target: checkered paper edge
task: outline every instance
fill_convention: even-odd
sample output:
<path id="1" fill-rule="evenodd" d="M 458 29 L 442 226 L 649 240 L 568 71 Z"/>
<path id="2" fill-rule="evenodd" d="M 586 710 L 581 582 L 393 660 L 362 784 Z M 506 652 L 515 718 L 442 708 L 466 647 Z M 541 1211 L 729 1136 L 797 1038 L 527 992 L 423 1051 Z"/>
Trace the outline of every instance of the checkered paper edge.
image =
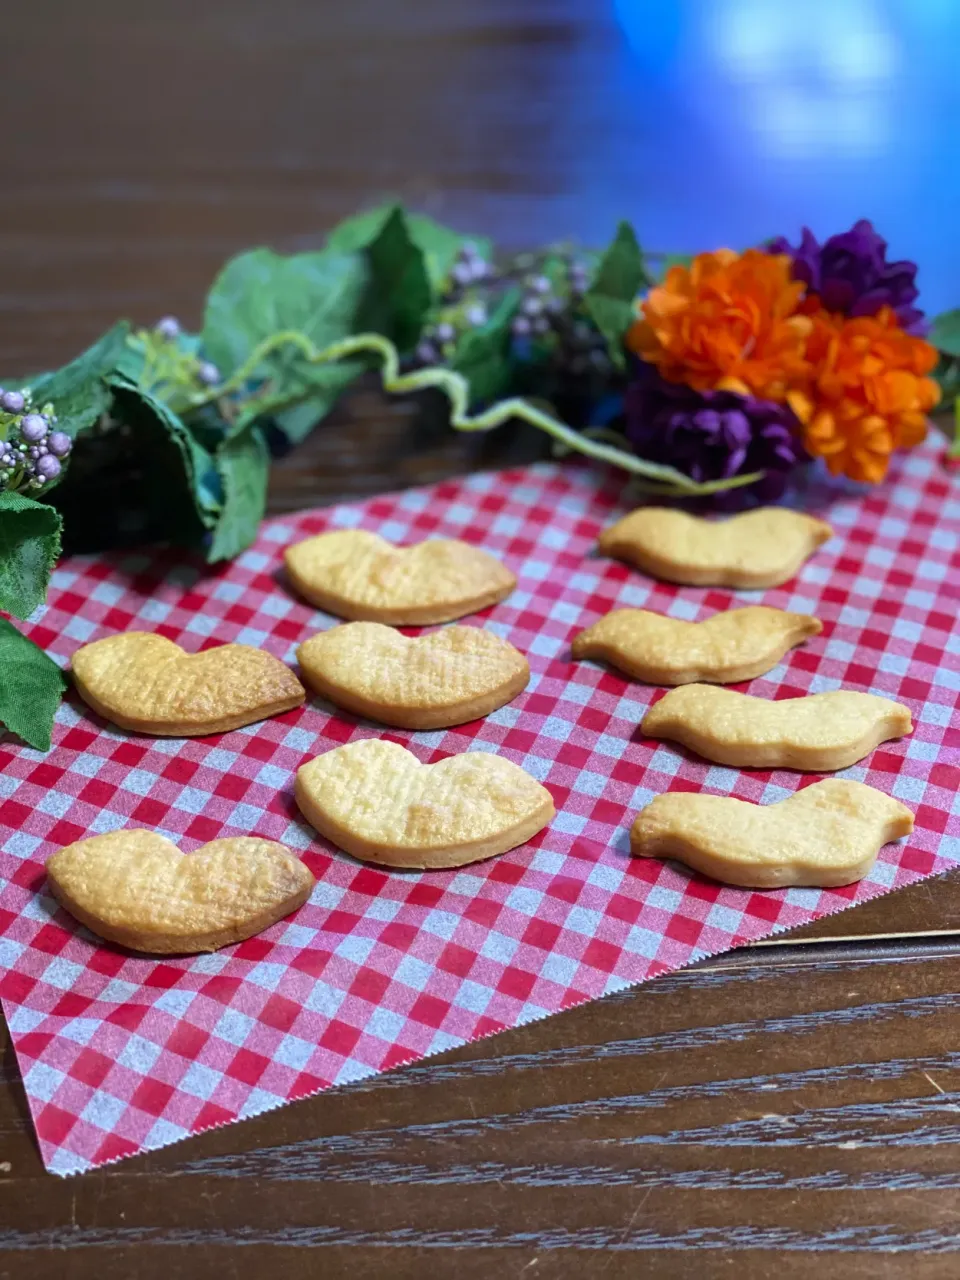
<path id="1" fill-rule="evenodd" d="M 46 756 L 3 739 L 0 748 L 0 990 L 45 1163 L 58 1174 L 80 1171 L 537 1019 L 948 869 L 960 858 L 960 743 L 952 722 L 960 676 L 960 646 L 954 624 L 960 587 L 960 500 L 929 445 L 903 461 L 893 482 L 876 494 L 841 493 L 814 484 L 803 501 L 829 518 L 839 533 L 791 583 L 763 594 L 681 589 L 654 582 L 593 552 L 597 531 L 619 511 L 620 482 L 581 466 L 546 465 L 467 479 L 268 522 L 254 548 L 217 573 L 171 554 L 74 559 L 58 569 L 47 610 L 28 630 L 64 664 L 78 644 L 124 629 L 158 630 L 191 649 L 231 640 L 259 645 L 290 662 L 301 639 L 335 621 L 291 597 L 278 574 L 284 544 L 325 528 L 367 527 L 397 541 L 453 535 L 487 547 L 518 573 L 518 588 L 508 600 L 477 619 L 528 653 L 533 675 L 527 693 L 481 722 L 434 733 L 387 732 L 427 762 L 464 749 L 501 752 L 552 789 L 559 814 L 549 829 L 520 850 L 458 872 L 398 874 L 362 866 L 318 840 L 295 811 L 290 786 L 297 766 L 323 749 L 383 731 L 317 702 L 259 726 L 205 740 L 150 740 L 122 735 L 70 698 L 59 712 L 53 751 Z M 714 885 L 671 866 L 627 857 L 627 830 L 636 810 L 663 789 L 706 790 L 770 803 L 797 789 L 802 776 L 717 769 L 638 735 L 637 726 L 656 691 L 569 656 L 569 637 L 613 606 L 646 606 L 684 619 L 756 600 L 820 615 L 825 633 L 748 688 L 774 698 L 846 686 L 907 701 L 918 725 L 911 739 L 885 745 L 847 773 L 902 798 L 917 814 L 915 837 L 885 849 L 867 880 L 843 890 L 753 893 Z M 102 945 L 57 910 L 44 889 L 43 862 L 64 843 L 127 824 L 155 827 L 188 851 L 217 836 L 256 833 L 296 848 L 319 879 L 309 905 L 262 936 L 211 956 L 155 961 Z"/>

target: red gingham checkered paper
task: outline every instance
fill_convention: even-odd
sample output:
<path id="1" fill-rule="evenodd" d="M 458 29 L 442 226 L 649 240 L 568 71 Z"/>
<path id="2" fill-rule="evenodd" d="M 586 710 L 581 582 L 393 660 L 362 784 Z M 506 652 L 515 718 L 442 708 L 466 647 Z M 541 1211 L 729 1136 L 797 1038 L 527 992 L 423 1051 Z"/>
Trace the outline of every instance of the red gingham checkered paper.
<path id="1" fill-rule="evenodd" d="M 785 586 L 758 594 L 662 585 L 595 552 L 596 532 L 618 512 L 623 479 L 573 462 L 491 474 L 267 522 L 255 547 L 216 572 L 170 551 L 67 560 L 57 569 L 45 614 L 26 629 L 64 665 L 78 645 L 126 629 L 156 630 L 192 650 L 228 640 L 259 646 L 292 663 L 297 643 L 335 621 L 293 598 L 279 573 L 284 545 L 324 529 L 364 527 L 401 543 L 429 536 L 457 536 L 499 555 L 519 577 L 512 597 L 471 622 L 487 626 L 528 654 L 533 675 L 526 693 L 480 722 L 436 733 L 384 732 L 427 763 L 467 749 L 503 753 L 551 788 L 558 812 L 551 826 L 523 848 L 455 872 L 392 873 L 358 863 L 317 837 L 296 810 L 291 789 L 296 768 L 322 750 L 385 731 L 315 700 L 272 721 L 202 740 L 153 739 L 121 733 L 70 696 L 58 713 L 53 751 L 44 755 L 5 738 L 0 744 L 0 989 L 45 1162 L 57 1174 L 79 1171 L 530 1021 L 947 869 L 960 861 L 960 736 L 951 723 L 960 685 L 960 489 L 940 468 L 933 441 L 899 462 L 889 483 L 871 495 L 812 485 L 803 500 L 831 520 L 837 535 Z M 628 828 L 637 811 L 660 791 L 702 789 L 770 803 L 814 779 L 799 774 L 747 772 L 713 766 L 639 734 L 638 723 L 658 690 L 568 655 L 571 635 L 615 606 L 643 606 L 689 620 L 749 600 L 818 615 L 825 631 L 747 688 L 771 698 L 845 687 L 893 696 L 911 706 L 917 729 L 844 773 L 900 797 L 917 814 L 914 836 L 884 849 L 868 879 L 847 889 L 752 892 L 721 886 L 671 865 L 628 857 Z M 44 859 L 63 844 L 130 824 L 157 829 L 189 851 L 218 836 L 255 834 L 283 842 L 301 854 L 319 881 L 309 904 L 259 937 L 208 956 L 153 960 L 99 942 L 56 907 L 44 888 Z"/>

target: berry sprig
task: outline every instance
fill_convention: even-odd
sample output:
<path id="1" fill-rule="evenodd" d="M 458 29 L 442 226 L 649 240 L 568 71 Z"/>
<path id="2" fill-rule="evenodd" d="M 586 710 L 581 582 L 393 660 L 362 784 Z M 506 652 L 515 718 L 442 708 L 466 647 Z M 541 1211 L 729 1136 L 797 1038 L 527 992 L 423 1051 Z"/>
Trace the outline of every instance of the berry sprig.
<path id="1" fill-rule="evenodd" d="M 433 365 L 452 359 L 459 339 L 467 331 L 484 326 L 489 318 L 492 300 L 506 287 L 504 277 L 483 256 L 475 242 L 466 241 L 461 247 L 445 282 L 436 307 L 417 347 L 415 363 L 421 366 Z"/>
<path id="2" fill-rule="evenodd" d="M 201 393 L 216 387 L 222 380 L 221 372 L 215 364 L 200 357 L 192 347 L 196 340 L 188 339 L 175 316 L 167 316 L 158 321 L 151 329 L 140 329 L 128 339 L 131 346 L 140 352 L 143 359 L 143 368 L 138 379 L 139 385 L 165 402 L 177 413 L 190 408 Z"/>
<path id="3" fill-rule="evenodd" d="M 0 490 L 27 493 L 34 493 L 47 487 L 61 476 L 64 461 L 71 451 L 72 443 L 68 434 L 55 429 L 57 421 L 52 404 L 46 404 L 39 410 L 33 409 L 31 391 L 27 390 L 0 390 Z"/>
<path id="4" fill-rule="evenodd" d="M 471 330 L 485 325 L 508 289 L 520 289 L 519 303 L 510 325 L 513 358 L 520 363 L 546 365 L 549 380 L 592 382 L 608 378 L 612 370 L 605 339 L 594 323 L 584 302 L 596 264 L 570 246 L 560 245 L 535 253 L 523 253 L 506 260 L 502 267 L 484 258 L 477 245 L 468 240 L 460 248 L 411 362 L 414 368 L 447 363 L 454 359 L 461 339 Z"/>

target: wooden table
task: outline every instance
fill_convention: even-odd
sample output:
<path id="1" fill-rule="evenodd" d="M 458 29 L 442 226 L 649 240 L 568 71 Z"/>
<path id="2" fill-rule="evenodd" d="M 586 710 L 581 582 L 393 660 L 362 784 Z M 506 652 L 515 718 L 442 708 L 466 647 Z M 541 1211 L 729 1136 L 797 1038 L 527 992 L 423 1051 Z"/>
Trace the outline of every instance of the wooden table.
<path id="1" fill-rule="evenodd" d="M 744 950 L 558 1017 L 70 1181 L 45 1175 L 35 1148 L 14 1057 L 5 1041 L 0 1099 L 0 1278 L 174 1280 L 179 1277 L 408 1277 L 865 1276 L 958 1276 L 960 1179 L 960 946 L 960 879 L 948 876 L 809 927 L 779 945 Z M 602 55 L 616 34 L 593 0 L 354 0 L 344 7 L 302 0 L 168 0 L 158 7 L 114 0 L 35 0 L 5 13 L 0 101 L 4 123 L 0 229 L 0 368 L 14 372 L 52 365 L 75 353 L 120 313 L 146 321 L 171 311 L 196 324 L 203 289 L 227 254 L 258 241 L 300 248 L 354 207 L 389 191 L 454 222 L 519 243 L 567 231 L 598 235 L 619 213 L 617 174 L 592 174 L 593 196 L 581 198 L 588 135 L 567 108 L 575 68 L 592 130 L 606 127 Z M 420 428 L 411 409 L 362 388 L 332 423 L 274 471 L 271 505 L 279 511 L 534 456 L 542 442 L 523 436 L 471 442 Z M 881 935 L 927 933 L 908 942 Z"/>

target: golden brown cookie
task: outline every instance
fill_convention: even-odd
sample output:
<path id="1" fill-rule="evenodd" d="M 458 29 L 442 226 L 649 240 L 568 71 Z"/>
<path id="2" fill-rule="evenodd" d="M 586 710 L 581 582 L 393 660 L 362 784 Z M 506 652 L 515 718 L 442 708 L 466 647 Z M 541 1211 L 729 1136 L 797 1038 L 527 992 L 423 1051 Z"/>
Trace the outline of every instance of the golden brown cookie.
<path id="1" fill-rule="evenodd" d="M 679 685 L 696 682 L 735 683 L 755 678 L 774 667 L 787 651 L 823 630 L 817 618 L 765 606 L 751 606 L 720 612 L 700 622 L 681 621 L 642 609 L 613 610 L 573 639 L 572 654 L 575 659 L 596 658 L 606 661 L 636 679 L 659 685 Z"/>
<path id="2" fill-rule="evenodd" d="M 673 739 L 713 762 L 737 767 L 827 772 L 844 769 L 864 758 L 882 742 L 909 734 L 913 727 L 909 708 L 890 699 L 861 692 L 842 690 L 774 701 L 704 684 L 691 684 L 672 690 L 646 712 L 641 730 L 650 737 Z"/>
<path id="3" fill-rule="evenodd" d="M 218 839 L 185 856 L 170 841 L 155 832 L 139 829 L 116 830 L 71 844 L 51 856 L 46 866 L 49 885 L 55 897 L 77 920 L 101 937 L 140 952 L 188 954 L 211 951 L 253 936 L 300 907 L 309 896 L 316 881 L 310 871 L 281 844 L 254 837 Z"/>
<path id="4" fill-rule="evenodd" d="M 685 585 L 759 589 L 777 586 L 791 579 L 814 551 L 832 536 L 832 528 L 820 519 L 785 508 L 771 507 L 758 508 L 721 521 L 706 520 L 671 508 L 645 507 L 632 512 L 601 533 L 598 546 L 604 554 L 623 559 L 656 578 Z"/>
<path id="5" fill-rule="evenodd" d="M 494 856 L 527 842 L 552 819 L 555 811 L 550 793 L 525 771 L 503 757 L 476 751 L 455 755 L 431 765 L 423 765 L 407 749 L 388 741 L 368 739 L 332 749 L 303 765 L 297 772 L 295 794 L 302 813 L 321 835 L 359 859 L 399 868 L 438 869 L 457 867 Z"/>
<path id="6" fill-rule="evenodd" d="M 424 625 L 449 621 L 483 609 L 504 599 L 516 586 L 516 577 L 488 552 L 454 539 L 427 540 L 408 547 L 398 547 L 376 534 L 357 530 L 326 532 L 288 547 L 285 552 L 286 569 L 296 590 L 314 606 L 341 617 L 397 625 Z"/>
<path id="7" fill-rule="evenodd" d="M 514 647 L 491 632 L 474 627 L 454 626 L 411 639 L 390 627 L 374 622 L 351 622 L 317 634 L 298 647 L 298 659 L 306 683 L 318 693 L 351 712 L 388 724 L 415 730 L 426 730 L 462 724 L 486 715 L 513 699 L 525 688 L 530 676 L 528 662 Z"/>
<path id="8" fill-rule="evenodd" d="M 852 780 L 826 779 L 776 803 L 763 806 L 734 798 L 679 792 L 657 795 L 635 820 L 630 833 L 631 852 L 634 856 L 674 859 L 703 874 L 728 884 L 756 888 L 795 886 L 839 887 L 862 879 L 872 867 L 881 846 L 913 832 L 913 814 L 900 802 L 869 786 Z"/>
<path id="9" fill-rule="evenodd" d="M 190 655 L 169 639 L 149 633 L 125 632 L 78 648 L 72 659 L 72 673 L 81 696 L 98 713 L 124 729 L 157 736 L 200 736 L 224 732 L 272 717 L 301 705 L 307 695 L 292 671 L 269 653 L 246 645 L 228 644 Z"/>

